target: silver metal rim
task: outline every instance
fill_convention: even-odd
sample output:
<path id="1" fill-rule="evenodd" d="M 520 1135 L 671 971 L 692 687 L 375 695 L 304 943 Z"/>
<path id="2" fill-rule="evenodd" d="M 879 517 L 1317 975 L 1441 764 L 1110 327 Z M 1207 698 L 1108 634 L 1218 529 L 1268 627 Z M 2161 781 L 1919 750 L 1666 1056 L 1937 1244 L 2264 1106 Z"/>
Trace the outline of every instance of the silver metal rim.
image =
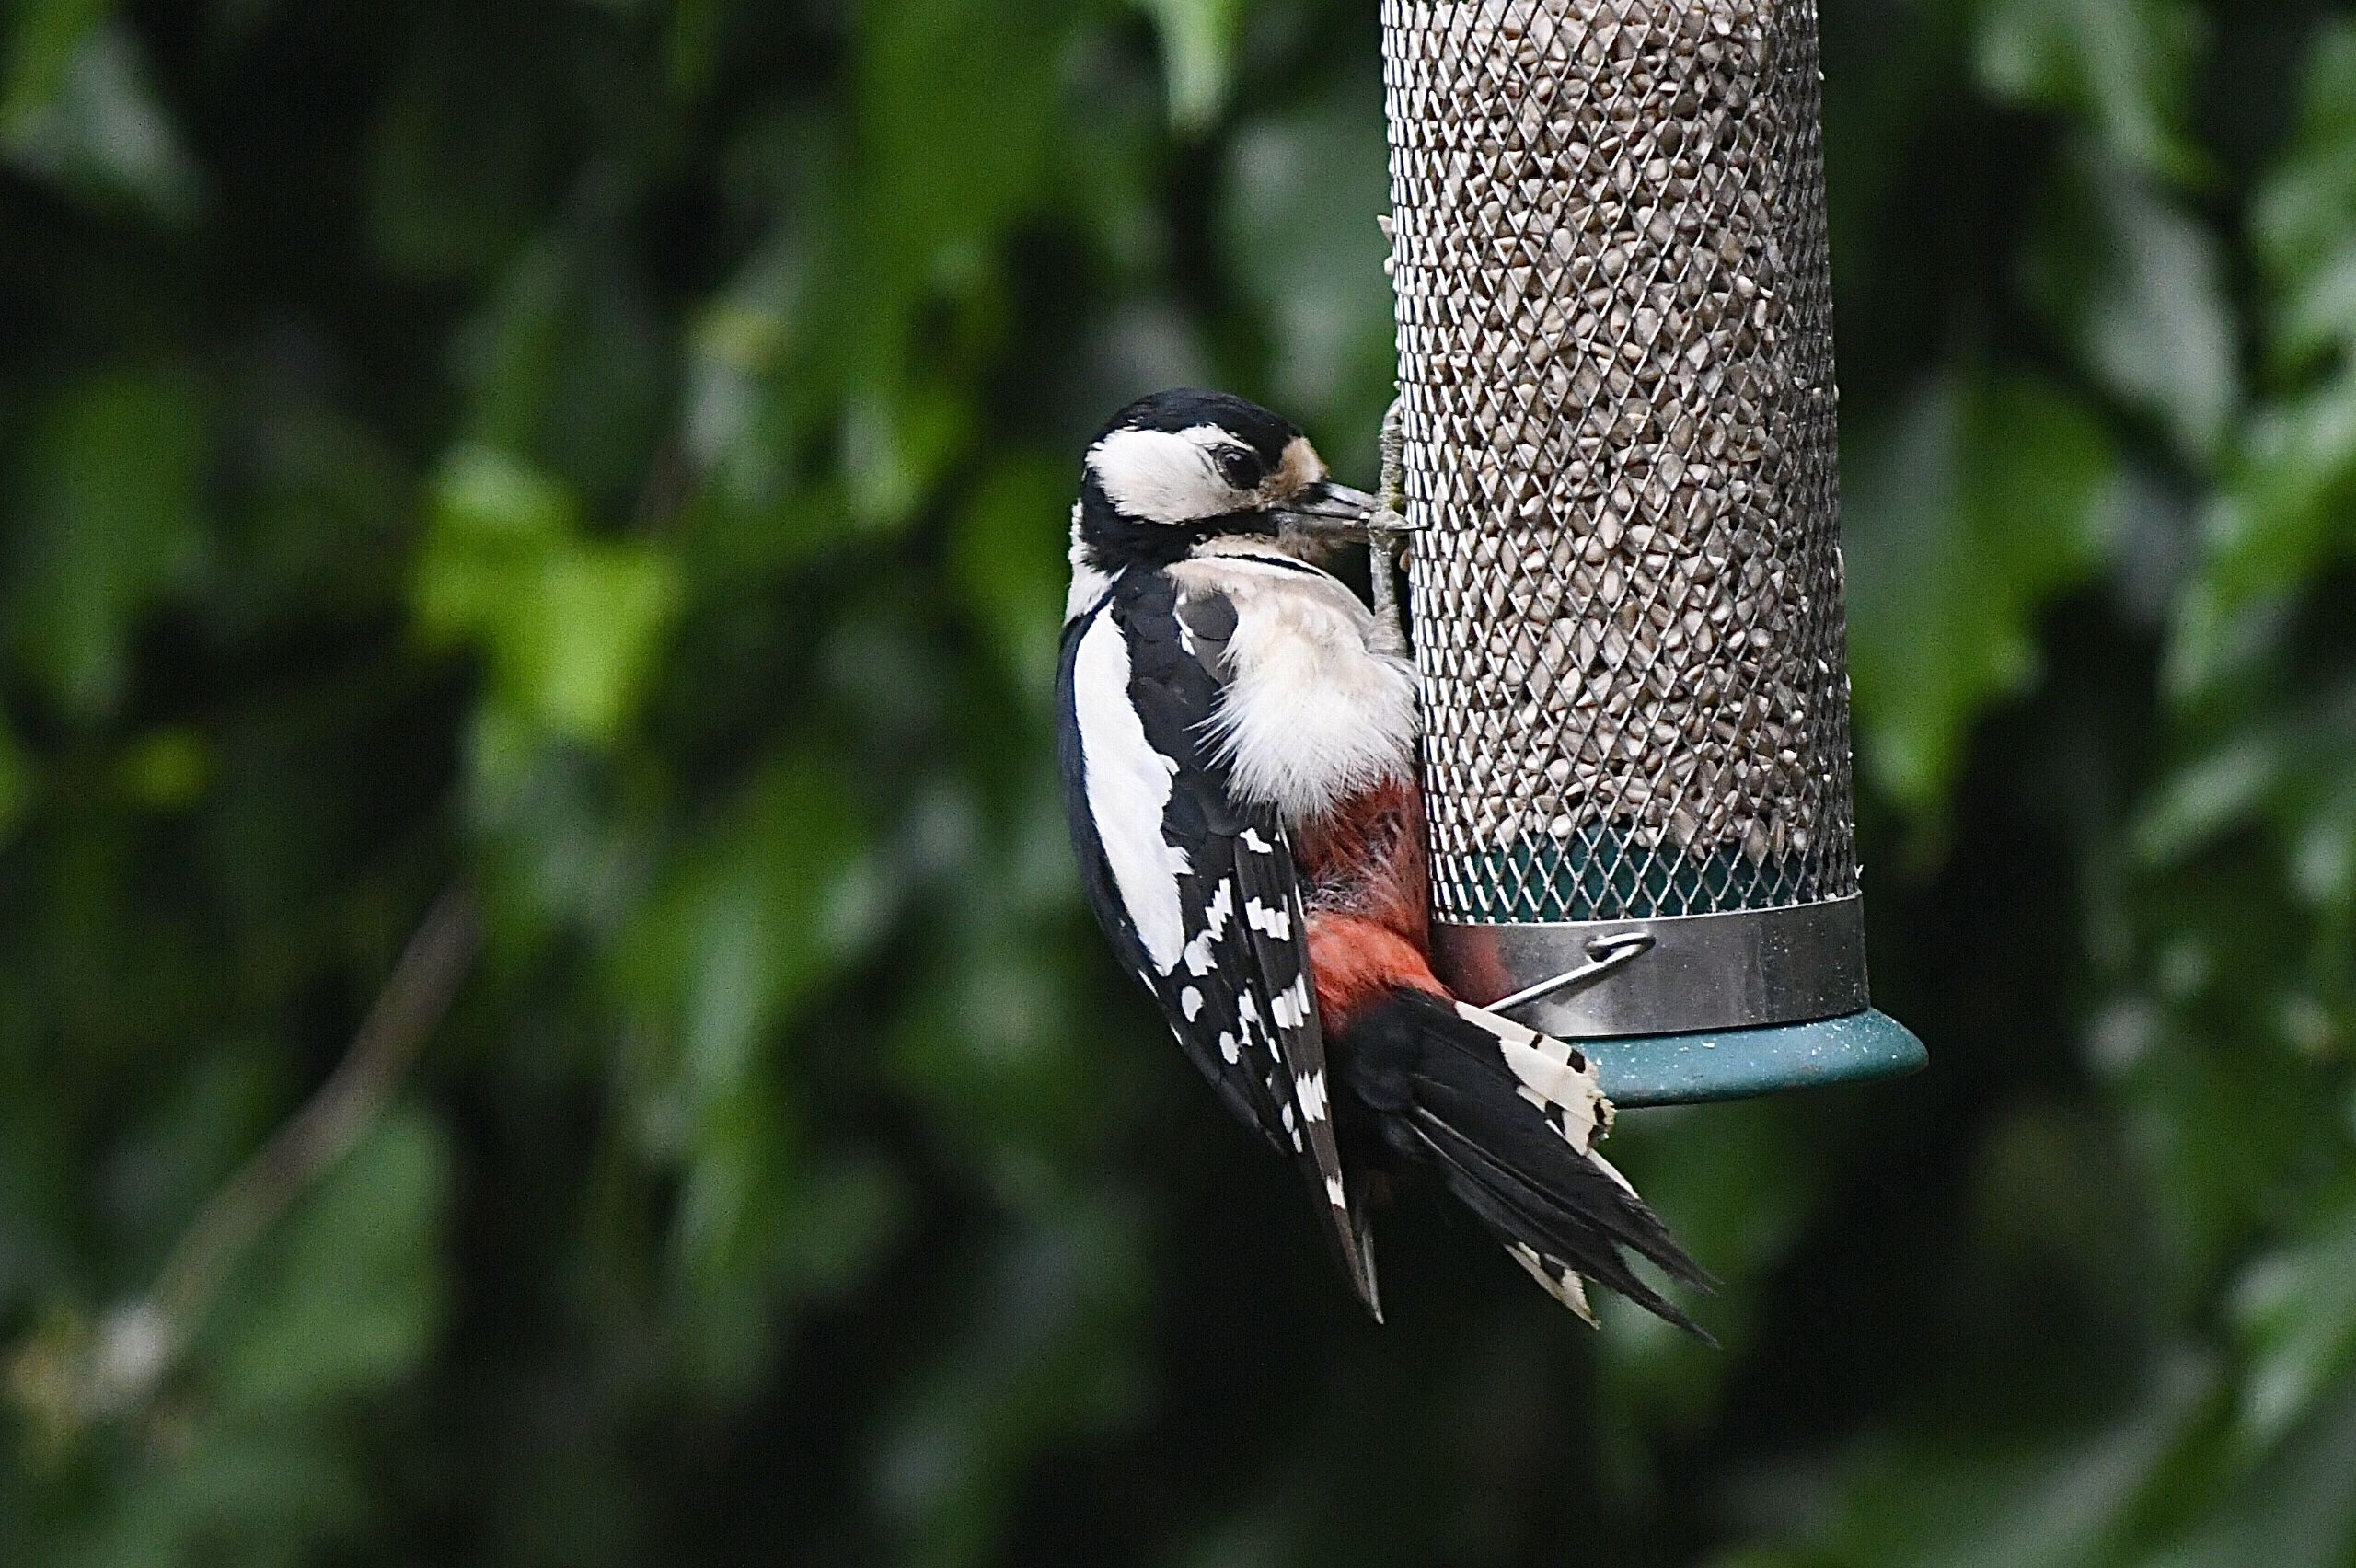
<path id="1" fill-rule="evenodd" d="M 1602 1038 L 1802 1022 L 1855 1012 L 1869 1005 L 1860 894 L 1766 910 L 1628 920 L 1515 924 L 1434 923 L 1433 949 L 1440 976 L 1461 996 L 1482 1006 L 1499 1005 L 1520 1021 L 1561 1038 Z"/>

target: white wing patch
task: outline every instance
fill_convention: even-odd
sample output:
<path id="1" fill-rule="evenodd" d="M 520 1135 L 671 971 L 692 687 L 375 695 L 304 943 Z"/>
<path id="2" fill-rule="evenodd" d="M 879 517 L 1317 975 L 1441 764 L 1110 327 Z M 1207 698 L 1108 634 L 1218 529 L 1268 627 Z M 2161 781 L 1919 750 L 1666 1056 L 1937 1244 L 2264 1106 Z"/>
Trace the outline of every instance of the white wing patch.
<path id="1" fill-rule="evenodd" d="M 1205 909 L 1206 928 L 1214 940 L 1223 937 L 1227 925 L 1234 911 L 1234 883 L 1231 878 L 1222 878 Z"/>
<path id="2" fill-rule="evenodd" d="M 1088 807 L 1116 888 L 1146 953 L 1165 975 L 1176 965 L 1186 943 L 1179 879 L 1186 871 L 1186 857 L 1164 840 L 1161 825 L 1178 764 L 1153 748 L 1129 697 L 1130 660 L 1123 636 L 1110 616 L 1102 616 L 1084 631 L 1073 663 L 1072 686 Z"/>
<path id="3" fill-rule="evenodd" d="M 1312 985 L 1308 974 L 1300 881 L 1283 819 L 1268 803 L 1240 799 L 1207 733 L 1229 686 L 1229 605 L 1202 606 L 1198 643 L 1184 610 L 1187 596 L 1162 573 L 1125 574 L 1070 632 L 1063 679 L 1066 754 L 1079 799 L 1072 803 L 1080 842 L 1096 852 L 1088 886 L 1091 905 L 1140 970 L 1178 1037 L 1241 1118 L 1280 1149 L 1289 1145 L 1320 1197 L 1329 1198 L 1335 1237 L 1361 1295 L 1373 1305 L 1372 1276 L 1346 1200 Z M 1094 588 L 1076 569 L 1076 602 Z"/>
<path id="4" fill-rule="evenodd" d="M 1322 1120 L 1329 1114 L 1324 1073 L 1322 1068 L 1313 1073 L 1296 1076 L 1296 1096 L 1305 1115 L 1311 1120 Z"/>

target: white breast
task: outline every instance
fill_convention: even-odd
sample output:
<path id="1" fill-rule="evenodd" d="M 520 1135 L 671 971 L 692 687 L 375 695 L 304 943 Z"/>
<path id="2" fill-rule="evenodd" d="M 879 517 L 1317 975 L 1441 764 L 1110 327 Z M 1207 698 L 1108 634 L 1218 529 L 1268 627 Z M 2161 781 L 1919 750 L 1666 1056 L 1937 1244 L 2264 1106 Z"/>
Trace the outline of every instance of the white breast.
<path id="1" fill-rule="evenodd" d="M 1245 554 L 1219 553 L 1191 559 L 1169 569 L 1182 589 L 1215 590 L 1234 605 L 1238 623 L 1228 646 L 1230 683 L 1213 726 L 1232 761 L 1234 789 L 1242 798 L 1273 805 L 1296 827 L 1378 783 L 1411 774 L 1416 720 L 1415 674 L 1388 631 L 1345 585 L 1326 574 Z"/>

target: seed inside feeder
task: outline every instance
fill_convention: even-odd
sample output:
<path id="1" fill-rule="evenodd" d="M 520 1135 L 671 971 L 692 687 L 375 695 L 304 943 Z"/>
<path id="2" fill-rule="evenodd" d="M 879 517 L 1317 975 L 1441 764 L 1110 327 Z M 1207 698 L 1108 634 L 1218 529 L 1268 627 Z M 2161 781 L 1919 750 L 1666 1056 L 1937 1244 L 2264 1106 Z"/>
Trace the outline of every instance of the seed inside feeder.
<path id="1" fill-rule="evenodd" d="M 1385 0 L 1394 204 L 1391 224 L 1411 512 L 1419 524 L 1409 579 L 1424 685 L 1436 915 L 1442 918 L 1634 918 L 1810 902 L 1855 893 L 1834 458 L 1829 275 L 1823 233 L 1814 6 L 1804 0 Z"/>

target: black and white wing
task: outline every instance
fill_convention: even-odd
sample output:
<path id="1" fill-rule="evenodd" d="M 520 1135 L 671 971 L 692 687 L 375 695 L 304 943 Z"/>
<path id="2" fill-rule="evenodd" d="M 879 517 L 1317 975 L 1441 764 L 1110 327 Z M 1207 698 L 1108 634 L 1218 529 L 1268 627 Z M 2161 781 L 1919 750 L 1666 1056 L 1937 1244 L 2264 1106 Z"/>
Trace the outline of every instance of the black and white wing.
<path id="1" fill-rule="evenodd" d="M 1274 808 L 1237 802 L 1210 725 L 1224 685 L 1222 645 L 1236 625 L 1233 606 L 1217 593 L 1182 592 L 1163 572 L 1131 570 L 1096 607 L 1067 627 L 1058 681 L 1059 748 L 1064 787 L 1086 894 L 1121 958 L 1157 998 L 1181 1044 L 1238 1116 L 1303 1168 L 1355 1289 L 1379 1315 L 1369 1254 L 1354 1217 L 1331 1119 L 1324 1051 L 1309 967 L 1301 883 L 1288 838 Z"/>

